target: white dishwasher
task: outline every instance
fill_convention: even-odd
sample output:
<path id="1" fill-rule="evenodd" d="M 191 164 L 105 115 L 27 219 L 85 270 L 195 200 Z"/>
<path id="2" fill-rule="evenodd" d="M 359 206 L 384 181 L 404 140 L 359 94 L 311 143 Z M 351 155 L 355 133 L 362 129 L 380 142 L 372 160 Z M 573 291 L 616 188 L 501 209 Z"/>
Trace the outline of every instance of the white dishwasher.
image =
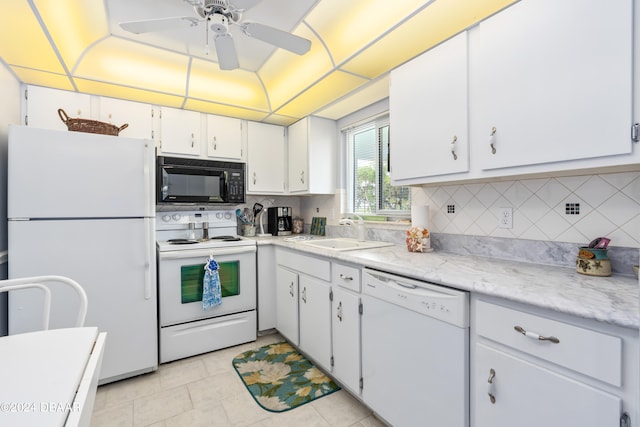
<path id="1" fill-rule="evenodd" d="M 425 426 L 442 427 L 468 427 L 469 421 L 469 293 L 366 268 L 363 275 L 362 350 L 362 398 L 379 416 L 395 427 Z"/>

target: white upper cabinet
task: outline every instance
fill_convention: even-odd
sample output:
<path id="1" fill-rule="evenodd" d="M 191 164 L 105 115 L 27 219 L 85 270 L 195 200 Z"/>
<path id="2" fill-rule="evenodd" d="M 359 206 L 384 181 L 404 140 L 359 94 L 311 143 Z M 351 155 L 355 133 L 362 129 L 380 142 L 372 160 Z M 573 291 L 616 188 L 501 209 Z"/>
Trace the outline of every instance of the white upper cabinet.
<path id="1" fill-rule="evenodd" d="M 187 110 L 165 107 L 161 107 L 160 132 L 160 141 L 159 145 L 160 151 L 164 154 L 174 154 L 200 156 L 201 130 L 201 113 Z"/>
<path id="2" fill-rule="evenodd" d="M 91 95 L 36 86 L 23 86 L 24 92 L 23 124 L 32 127 L 57 130 L 67 130 L 67 127 L 58 114 L 58 109 L 63 109 L 69 118 L 94 119 L 91 114 Z"/>
<path id="3" fill-rule="evenodd" d="M 208 157 L 240 160 L 242 156 L 242 123 L 240 119 L 213 115 L 207 115 L 207 153 Z"/>
<path id="4" fill-rule="evenodd" d="M 153 109 L 151 105 L 106 97 L 99 97 L 99 120 L 110 123 L 118 127 L 128 124 L 126 128 L 121 131 L 120 135 L 124 137 L 137 138 L 153 139 Z"/>
<path id="5" fill-rule="evenodd" d="M 309 116 L 288 127 L 288 174 L 289 192 L 293 194 L 334 194 L 336 185 L 335 177 L 337 130 L 335 121 L 318 117 Z"/>
<path id="6" fill-rule="evenodd" d="M 285 190 L 285 131 L 282 126 L 266 124 L 249 121 L 247 130 L 248 136 L 247 183 L 247 193 L 258 194 L 283 194 Z"/>
<path id="7" fill-rule="evenodd" d="M 475 159 L 483 170 L 629 154 L 632 150 L 630 132 L 632 112 L 632 0 L 605 2 L 598 0 L 523 0 L 481 23 L 477 30 L 477 44 L 471 48 L 470 90 L 472 127 L 471 142 L 478 150 Z M 561 164 L 556 170 L 566 169 Z"/>
<path id="8" fill-rule="evenodd" d="M 468 34 L 464 32 L 436 47 L 395 70 L 391 74 L 390 97 L 390 157 L 392 182 L 396 184 L 412 183 L 422 178 L 469 171 L 468 139 L 467 78 Z"/>

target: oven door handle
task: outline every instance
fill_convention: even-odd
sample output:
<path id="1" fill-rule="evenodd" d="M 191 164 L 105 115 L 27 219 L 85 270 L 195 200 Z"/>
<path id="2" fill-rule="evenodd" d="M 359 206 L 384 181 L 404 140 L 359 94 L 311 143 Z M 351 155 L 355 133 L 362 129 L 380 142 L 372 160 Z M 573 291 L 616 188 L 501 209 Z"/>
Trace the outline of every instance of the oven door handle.
<path id="1" fill-rule="evenodd" d="M 208 257 L 209 255 L 216 256 L 222 256 L 249 253 L 256 253 L 256 246 L 242 246 L 244 247 L 228 248 L 216 248 L 192 250 L 185 250 L 162 252 L 158 253 L 161 260 L 174 259 L 181 259 L 199 257 Z"/>

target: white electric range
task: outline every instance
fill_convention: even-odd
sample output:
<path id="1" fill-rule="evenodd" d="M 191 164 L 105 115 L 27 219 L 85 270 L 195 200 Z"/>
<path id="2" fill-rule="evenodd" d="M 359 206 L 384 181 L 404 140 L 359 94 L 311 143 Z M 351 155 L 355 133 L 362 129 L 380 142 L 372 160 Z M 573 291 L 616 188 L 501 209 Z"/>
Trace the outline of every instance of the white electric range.
<path id="1" fill-rule="evenodd" d="M 163 363 L 255 340 L 257 331 L 256 300 L 256 241 L 238 236 L 235 212 L 231 210 L 191 211 L 157 212 L 156 231 L 158 263 L 159 361 Z M 204 311 L 202 304 L 202 285 L 204 274 L 204 265 L 212 256 L 220 266 L 219 271 L 222 293 L 222 305 Z"/>

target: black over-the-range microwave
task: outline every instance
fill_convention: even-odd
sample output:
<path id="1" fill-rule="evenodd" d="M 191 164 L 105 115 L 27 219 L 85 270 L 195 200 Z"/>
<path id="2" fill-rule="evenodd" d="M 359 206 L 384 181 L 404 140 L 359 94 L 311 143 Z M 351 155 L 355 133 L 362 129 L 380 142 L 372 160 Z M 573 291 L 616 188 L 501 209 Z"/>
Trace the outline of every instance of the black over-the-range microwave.
<path id="1" fill-rule="evenodd" d="M 240 204 L 245 202 L 245 163 L 158 156 L 156 172 L 156 204 Z"/>

